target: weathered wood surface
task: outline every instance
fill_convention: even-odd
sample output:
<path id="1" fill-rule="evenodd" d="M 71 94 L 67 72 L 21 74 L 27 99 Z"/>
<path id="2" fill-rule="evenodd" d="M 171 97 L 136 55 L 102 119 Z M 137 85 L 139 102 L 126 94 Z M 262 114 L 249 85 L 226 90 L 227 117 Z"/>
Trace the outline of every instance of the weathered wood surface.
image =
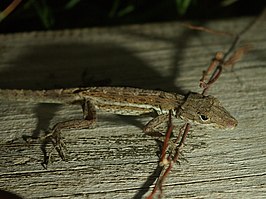
<path id="1" fill-rule="evenodd" d="M 198 80 L 216 51 L 226 51 L 234 39 L 189 30 L 174 22 L 158 24 L 136 25 L 123 27 L 23 33 L 6 35 L 0 35 L 0 88 L 51 88 L 102 85 L 127 86 L 178 91 L 199 91 Z M 16 193 L 24 198 L 140 198 L 150 192 L 158 159 L 157 153 L 158 147 L 153 138 L 143 135 L 141 128 L 150 118 L 121 117 L 99 113 L 98 129 L 66 130 L 63 135 L 68 147 L 68 162 L 61 161 L 56 155 L 53 163 L 45 170 L 42 166 L 43 154 L 38 143 L 27 145 L 21 137 L 36 134 L 59 121 L 81 117 L 80 107 L 14 102 L 0 102 L 0 189 Z M 164 185 L 164 198 L 266 198 L 266 122 L 266 80 L 266 21 L 264 15 L 242 37 L 242 43 L 252 43 L 253 49 L 235 67 L 235 73 L 225 72 L 209 93 L 220 99 L 224 105 L 239 121 L 238 128 L 230 131 L 194 128 L 187 140 L 184 152 L 185 161 L 175 165 Z M 254 18 L 241 18 L 209 22 L 201 25 L 235 33 L 242 31 Z"/>

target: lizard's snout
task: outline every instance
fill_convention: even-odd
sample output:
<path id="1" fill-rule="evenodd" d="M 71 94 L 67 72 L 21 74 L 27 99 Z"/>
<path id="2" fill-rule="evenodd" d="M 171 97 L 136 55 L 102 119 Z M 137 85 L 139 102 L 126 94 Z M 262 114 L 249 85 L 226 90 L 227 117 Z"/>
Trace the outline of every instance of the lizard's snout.
<path id="1" fill-rule="evenodd" d="M 227 123 L 227 128 L 231 129 L 235 128 L 238 124 L 238 121 L 234 118 L 232 117 Z"/>

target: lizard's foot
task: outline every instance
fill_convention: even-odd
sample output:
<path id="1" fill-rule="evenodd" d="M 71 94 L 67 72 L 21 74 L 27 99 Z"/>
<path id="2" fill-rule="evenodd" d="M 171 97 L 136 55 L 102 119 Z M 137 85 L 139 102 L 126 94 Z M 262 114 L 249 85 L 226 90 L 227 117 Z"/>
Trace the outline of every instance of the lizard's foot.
<path id="1" fill-rule="evenodd" d="M 43 142 L 44 148 L 46 144 L 51 142 L 53 145 L 53 149 L 49 152 L 45 154 L 48 154 L 45 158 L 43 165 L 48 165 L 48 163 L 52 160 L 52 156 L 53 156 L 55 149 L 59 155 L 60 156 L 62 160 L 66 160 L 66 155 L 65 151 L 67 151 L 67 149 L 65 143 L 64 143 L 60 134 L 60 132 L 57 132 L 53 130 L 52 131 L 47 133 L 43 139 Z"/>

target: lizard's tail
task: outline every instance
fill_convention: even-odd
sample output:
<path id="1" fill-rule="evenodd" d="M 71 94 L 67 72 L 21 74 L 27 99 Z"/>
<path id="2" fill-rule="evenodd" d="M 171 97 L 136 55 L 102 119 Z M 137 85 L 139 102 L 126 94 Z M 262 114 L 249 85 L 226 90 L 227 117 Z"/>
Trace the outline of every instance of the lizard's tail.
<path id="1" fill-rule="evenodd" d="M 21 101 L 26 102 L 28 101 L 46 103 L 62 103 L 62 97 L 66 102 L 68 96 L 73 97 L 73 96 L 68 95 L 71 94 L 66 92 L 62 89 L 48 90 L 27 90 L 9 89 L 0 89 L 0 100 L 5 101 Z"/>

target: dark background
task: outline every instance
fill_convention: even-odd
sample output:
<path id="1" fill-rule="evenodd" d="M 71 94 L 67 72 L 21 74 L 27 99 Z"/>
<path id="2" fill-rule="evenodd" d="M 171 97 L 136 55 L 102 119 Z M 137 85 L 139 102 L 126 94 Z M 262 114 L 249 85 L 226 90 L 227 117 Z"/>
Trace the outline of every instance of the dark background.
<path id="1" fill-rule="evenodd" d="M 264 0 L 208 0 L 94 0 L 62 0 L 58 1 L 52 0 L 28 0 L 20 3 L 18 7 L 13 10 L 10 15 L 0 21 L 0 32 L 3 33 L 53 29 L 54 30 L 70 28 L 77 28 L 98 26 L 110 26 L 126 24 L 169 21 L 178 20 L 207 20 L 212 19 L 245 16 L 254 16 L 259 14 L 265 6 Z M 12 1 L 8 0 L 0 0 L 0 10 L 3 11 Z"/>

